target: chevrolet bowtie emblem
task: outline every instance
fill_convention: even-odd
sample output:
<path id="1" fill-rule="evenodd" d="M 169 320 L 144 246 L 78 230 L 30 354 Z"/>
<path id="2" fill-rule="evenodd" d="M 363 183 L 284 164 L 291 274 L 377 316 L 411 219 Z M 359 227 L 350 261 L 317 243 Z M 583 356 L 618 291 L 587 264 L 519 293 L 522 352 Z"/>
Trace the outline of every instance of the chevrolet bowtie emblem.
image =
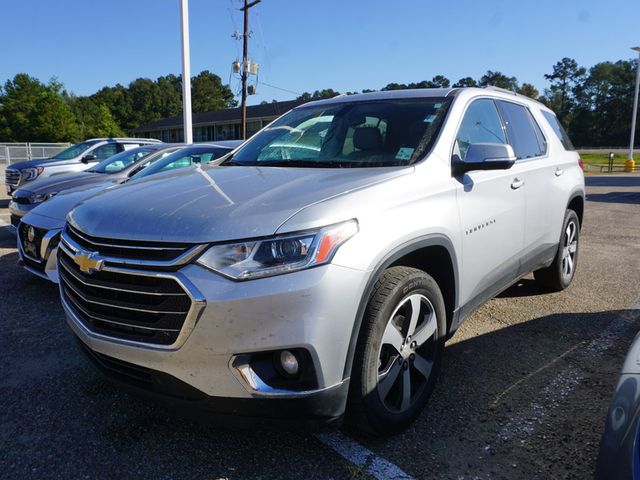
<path id="1" fill-rule="evenodd" d="M 86 253 L 82 252 L 77 252 L 73 258 L 74 261 L 78 266 L 82 272 L 89 274 L 99 271 L 102 269 L 104 261 L 103 259 L 95 258 L 99 255 L 95 252 L 90 252 Z"/>

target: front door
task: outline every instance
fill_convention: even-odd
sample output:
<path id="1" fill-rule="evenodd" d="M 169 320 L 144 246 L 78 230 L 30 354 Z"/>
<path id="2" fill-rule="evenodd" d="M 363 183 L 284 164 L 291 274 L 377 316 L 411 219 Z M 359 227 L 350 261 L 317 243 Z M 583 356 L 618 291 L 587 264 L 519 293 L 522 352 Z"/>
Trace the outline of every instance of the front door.
<path id="1" fill-rule="evenodd" d="M 472 171 L 456 178 L 459 184 L 457 188 L 457 201 L 462 230 L 462 266 L 460 302 L 467 311 L 474 308 L 489 297 L 496 294 L 511 282 L 517 279 L 524 242 L 525 208 L 525 196 L 521 167 L 516 164 L 510 170 Z M 469 144 L 474 143 L 507 143 L 505 131 L 495 103 L 492 99 L 484 98 L 473 101 L 467 108 L 457 134 L 452 155 L 464 161 Z"/>

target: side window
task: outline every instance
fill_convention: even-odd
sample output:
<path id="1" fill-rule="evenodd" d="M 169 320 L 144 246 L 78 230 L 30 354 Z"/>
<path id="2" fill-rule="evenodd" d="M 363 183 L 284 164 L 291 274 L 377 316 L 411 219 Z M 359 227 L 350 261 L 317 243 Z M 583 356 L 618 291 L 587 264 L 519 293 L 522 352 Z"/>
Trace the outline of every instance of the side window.
<path id="1" fill-rule="evenodd" d="M 545 148 L 544 143 L 539 141 L 538 136 L 534 128 L 534 121 L 526 107 L 510 102 L 498 100 L 497 102 L 499 110 L 505 125 L 509 142 L 513 148 L 517 159 L 523 159 L 536 157 L 544 154 Z"/>
<path id="2" fill-rule="evenodd" d="M 548 111 L 542 110 L 542 114 L 549 123 L 551 127 L 554 131 L 558 138 L 561 142 L 566 150 L 576 150 L 566 132 L 560 123 L 555 115 Z"/>
<path id="3" fill-rule="evenodd" d="M 454 155 L 456 155 L 463 161 L 465 160 L 469 145 L 475 143 L 496 143 L 505 144 L 507 143 L 501 120 L 493 100 L 489 99 L 480 99 L 474 101 L 468 108 L 464 115 L 462 122 L 459 128 L 454 147 Z"/>
<path id="4" fill-rule="evenodd" d="M 96 148 L 92 151 L 90 153 L 95 155 L 98 161 L 100 161 L 110 157 L 118 153 L 118 148 L 116 143 L 108 143 L 103 145 Z"/>

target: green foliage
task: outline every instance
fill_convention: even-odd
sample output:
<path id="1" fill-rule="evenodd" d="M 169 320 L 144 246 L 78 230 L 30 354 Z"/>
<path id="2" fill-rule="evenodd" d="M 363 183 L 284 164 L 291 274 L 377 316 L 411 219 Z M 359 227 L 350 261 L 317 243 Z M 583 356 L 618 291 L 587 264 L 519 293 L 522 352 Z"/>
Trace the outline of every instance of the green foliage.
<path id="1" fill-rule="evenodd" d="M 153 80 L 146 78 L 138 78 L 125 87 L 119 84 L 113 87 L 105 87 L 91 96 L 81 97 L 69 96 L 61 84 L 54 78 L 46 85 L 22 72 L 0 87 L 0 141 L 77 141 L 92 137 L 121 136 L 139 126 L 162 118 L 179 115 L 182 111 L 182 77 L 170 74 Z M 192 103 L 195 113 L 237 106 L 237 102 L 228 85 L 224 85 L 218 76 L 206 70 L 192 78 Z"/>
<path id="2" fill-rule="evenodd" d="M 478 86 L 477 81 L 470 77 L 464 77 L 457 81 L 453 86 L 454 88 L 469 87 L 476 87 Z"/>
<path id="3" fill-rule="evenodd" d="M 537 100 L 538 99 L 540 95 L 538 90 L 531 84 L 527 83 L 523 83 L 520 87 L 517 88 L 517 93 L 526 96 L 535 100 Z"/>
<path id="4" fill-rule="evenodd" d="M 74 114 L 66 100 L 67 96 L 59 82 L 53 78 L 47 85 L 26 74 L 21 73 L 6 82 L 0 96 L 0 141 L 11 141 L 18 142 L 38 140 L 43 142 L 64 141 L 74 140 L 77 130 Z"/>
<path id="5" fill-rule="evenodd" d="M 500 72 L 488 70 L 485 75 L 481 77 L 478 83 L 479 87 L 493 86 L 513 91 L 517 91 L 518 87 L 518 82 L 516 77 L 509 77 Z"/>
<path id="6" fill-rule="evenodd" d="M 298 100 L 308 101 L 321 99 L 332 98 L 340 94 L 340 93 L 330 88 L 329 89 L 317 90 L 312 93 L 305 92 L 295 99 Z"/>

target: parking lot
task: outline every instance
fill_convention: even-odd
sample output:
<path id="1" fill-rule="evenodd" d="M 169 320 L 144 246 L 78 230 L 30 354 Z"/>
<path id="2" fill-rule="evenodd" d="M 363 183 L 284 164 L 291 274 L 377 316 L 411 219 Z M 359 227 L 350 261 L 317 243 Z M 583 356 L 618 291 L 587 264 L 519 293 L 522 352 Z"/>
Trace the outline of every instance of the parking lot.
<path id="1" fill-rule="evenodd" d="M 364 437 L 349 431 L 319 434 L 280 431 L 226 430 L 174 414 L 166 409 L 123 392 L 104 381 L 81 356 L 65 322 L 56 287 L 29 274 L 17 265 L 15 239 L 4 225 L 9 222 L 7 196 L 0 197 L 0 319 L 4 333 L 0 340 L 0 478 L 198 478 L 215 479 L 276 478 L 383 478 L 388 477 L 436 479 L 583 479 L 592 477 L 605 418 L 615 383 L 629 344 L 640 327 L 640 175 L 588 176 L 588 193 L 578 271 L 572 286 L 562 293 L 549 294 L 536 286 L 530 275 L 474 313 L 448 343 L 442 374 L 430 403 L 418 422 L 403 434 L 387 439 Z"/>

